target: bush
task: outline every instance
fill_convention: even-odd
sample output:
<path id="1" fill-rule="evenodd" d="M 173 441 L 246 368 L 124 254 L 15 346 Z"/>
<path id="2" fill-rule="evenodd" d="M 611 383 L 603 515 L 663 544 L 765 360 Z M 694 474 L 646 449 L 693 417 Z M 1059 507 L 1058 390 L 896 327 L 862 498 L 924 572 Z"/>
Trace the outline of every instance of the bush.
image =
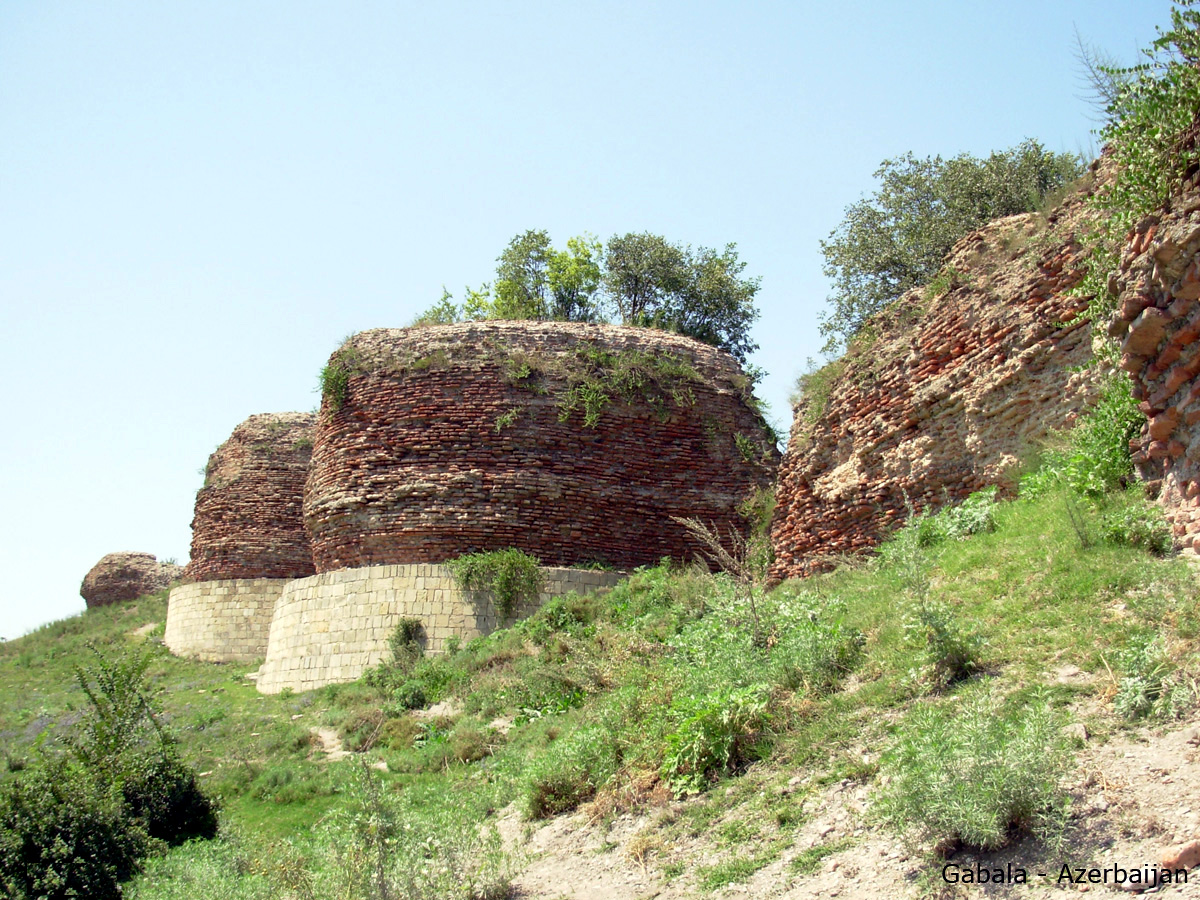
<path id="1" fill-rule="evenodd" d="M 94 900 L 121 900 L 120 882 L 130 878 L 148 848 L 146 832 L 131 821 L 119 795 L 78 764 L 62 759 L 43 759 L 0 786 L 0 887 L 4 887 L 4 896 L 24 900 L 61 900 L 84 897 Z"/>
<path id="2" fill-rule="evenodd" d="M 1114 700 L 1114 710 L 1127 719 L 1134 720 L 1146 717 L 1163 718 L 1176 718 L 1190 707 L 1195 697 L 1195 689 L 1177 669 L 1160 638 L 1148 634 L 1135 640 L 1116 656 L 1117 669 L 1123 673 L 1118 683 L 1118 690 Z"/>
<path id="3" fill-rule="evenodd" d="M 1039 469 L 1023 477 L 1020 486 L 1021 495 L 1027 497 L 1041 496 L 1063 483 L 1075 494 L 1095 499 L 1123 485 L 1134 472 L 1128 444 L 1145 422 L 1132 395 L 1129 379 L 1120 373 L 1106 381 L 1096 405 L 1068 435 L 1068 450 L 1052 451 L 1043 456 Z"/>
<path id="4" fill-rule="evenodd" d="M 134 880 L 126 889 L 126 900 L 274 900 L 284 894 L 279 888 L 237 839 L 223 833 L 221 840 L 192 843 L 166 856 L 147 860 L 142 876 Z"/>
<path id="5" fill-rule="evenodd" d="M 766 685 L 757 685 L 700 696 L 689 696 L 676 702 L 671 712 L 679 724 L 667 738 L 667 750 L 661 770 L 664 779 L 676 793 L 703 790 L 715 776 L 735 771 L 756 757 L 768 720 L 767 707 L 770 694 Z"/>
<path id="6" fill-rule="evenodd" d="M 161 840 L 173 846 L 194 839 L 210 839 L 216 836 L 218 824 L 216 810 L 212 802 L 202 791 L 196 779 L 196 773 L 172 755 L 164 753 L 136 756 L 126 764 L 121 792 L 129 813 L 139 821 L 151 838 Z"/>
<path id="7" fill-rule="evenodd" d="M 336 897 L 348 900 L 387 900 L 404 897 L 408 900 L 498 900 L 509 895 L 513 867 L 494 826 L 480 827 L 478 812 L 470 803 L 452 803 L 441 797 L 431 803 L 387 797 L 375 775 L 364 765 L 358 772 L 348 807 L 331 815 L 316 835 L 310 872 L 299 872 L 291 879 L 304 884 L 310 897 Z"/>
<path id="8" fill-rule="evenodd" d="M 905 639 L 921 648 L 923 660 L 921 671 L 915 674 L 918 679 L 928 684 L 935 690 L 943 689 L 974 674 L 979 669 L 978 657 L 983 641 L 980 637 L 964 629 L 948 605 L 937 601 L 922 601 L 904 621 Z"/>
<path id="9" fill-rule="evenodd" d="M 177 759 L 168 738 L 157 721 L 143 677 L 150 657 L 127 655 L 105 660 L 95 649 L 95 665 L 77 670 L 77 681 L 90 702 L 71 745 L 74 759 L 54 756 L 42 749 L 35 763 L 6 781 L 0 791 L 0 878 L 9 896 L 56 900 L 61 897 L 120 898 L 119 882 L 128 878 L 157 841 L 176 844 L 195 837 L 214 837 L 217 827 L 215 807 L 198 787 L 194 773 Z"/>
<path id="10" fill-rule="evenodd" d="M 777 624 L 777 637 L 770 651 L 770 667 L 773 682 L 787 689 L 816 697 L 827 693 L 836 687 L 859 661 L 866 638 L 860 631 L 843 624 L 844 604 L 823 602 L 814 595 L 805 592 L 796 597 L 787 599 L 772 616 Z"/>
<path id="11" fill-rule="evenodd" d="M 971 494 L 961 504 L 946 507 L 932 517 L 943 539 L 959 540 L 972 535 L 995 531 L 995 517 L 997 488 L 992 487 Z"/>
<path id="12" fill-rule="evenodd" d="M 427 697 L 422 682 L 410 679 L 404 682 L 393 692 L 392 699 L 399 709 L 406 710 L 421 709 L 427 705 Z"/>
<path id="13" fill-rule="evenodd" d="M 408 670 L 423 656 L 425 647 L 425 630 L 421 620 L 413 617 L 402 617 L 387 639 L 391 657 L 391 664 L 399 669 Z"/>
<path id="14" fill-rule="evenodd" d="M 467 554 L 446 562 L 460 588 L 471 594 L 490 593 L 502 618 L 510 620 L 521 603 L 536 599 L 543 586 L 543 575 L 540 569 L 540 560 L 514 547 L 503 550 Z"/>
<path id="15" fill-rule="evenodd" d="M 547 752 L 542 753 L 532 765 L 524 790 L 526 814 L 533 819 L 540 819 L 575 809 L 580 804 L 592 798 L 598 789 L 609 780 L 617 768 L 613 735 L 604 727 L 594 724 L 580 727 L 554 742 Z"/>
<path id="16" fill-rule="evenodd" d="M 1173 541 L 1170 527 L 1164 519 L 1161 509 L 1142 503 L 1104 513 L 1101 522 L 1101 531 L 1105 540 L 1111 543 L 1138 548 L 1160 555 L 1167 553 L 1172 549 Z"/>
<path id="17" fill-rule="evenodd" d="M 1024 831 L 1054 842 L 1061 834 L 1069 806 L 1060 784 L 1069 764 L 1058 722 L 1045 696 L 1036 696 L 1027 704 L 1006 710 L 990 692 L 978 691 L 964 698 L 962 704 L 917 708 L 911 713 L 896 742 L 880 763 L 886 786 L 877 793 L 875 810 L 886 824 L 903 834 L 948 850 L 959 844 L 986 850 L 999 848 Z"/>

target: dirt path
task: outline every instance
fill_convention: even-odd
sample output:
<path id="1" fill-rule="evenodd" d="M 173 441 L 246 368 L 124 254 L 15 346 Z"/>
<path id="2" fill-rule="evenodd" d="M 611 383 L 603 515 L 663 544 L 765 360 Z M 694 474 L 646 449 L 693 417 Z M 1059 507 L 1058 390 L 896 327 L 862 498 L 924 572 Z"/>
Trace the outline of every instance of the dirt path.
<path id="1" fill-rule="evenodd" d="M 318 739 L 321 752 L 325 753 L 325 758 L 329 761 L 337 761 L 348 758 L 352 755 L 350 751 L 346 750 L 343 745 L 337 730 L 327 726 L 312 726 L 309 731 Z"/>

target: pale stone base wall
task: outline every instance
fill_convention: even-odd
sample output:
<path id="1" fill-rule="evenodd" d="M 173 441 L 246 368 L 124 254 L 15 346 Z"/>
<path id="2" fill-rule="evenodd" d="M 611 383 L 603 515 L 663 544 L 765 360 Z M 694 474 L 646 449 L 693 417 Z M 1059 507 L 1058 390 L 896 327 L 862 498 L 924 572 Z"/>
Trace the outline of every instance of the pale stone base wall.
<path id="1" fill-rule="evenodd" d="M 288 687 L 297 692 L 357 679 L 368 668 L 381 662 L 388 654 L 387 639 L 402 617 L 421 619 L 425 632 L 427 653 L 444 653 L 447 639 L 455 635 L 464 641 L 490 633 L 502 624 L 490 599 L 462 595 L 447 566 L 427 564 L 408 564 L 343 569 L 289 582 L 276 606 L 271 624 L 267 653 L 256 684 L 262 693 L 276 693 Z M 523 604 L 516 612 L 516 619 L 530 614 L 547 600 L 573 590 L 581 594 L 614 585 L 625 577 L 622 573 L 544 567 L 545 587 L 536 601 Z"/>
<path id="2" fill-rule="evenodd" d="M 274 610 L 289 580 L 261 578 L 206 581 L 179 585 L 170 592 L 164 638 L 165 645 L 176 655 L 221 662 L 244 662 L 262 658 L 266 655 L 268 635 Z"/>

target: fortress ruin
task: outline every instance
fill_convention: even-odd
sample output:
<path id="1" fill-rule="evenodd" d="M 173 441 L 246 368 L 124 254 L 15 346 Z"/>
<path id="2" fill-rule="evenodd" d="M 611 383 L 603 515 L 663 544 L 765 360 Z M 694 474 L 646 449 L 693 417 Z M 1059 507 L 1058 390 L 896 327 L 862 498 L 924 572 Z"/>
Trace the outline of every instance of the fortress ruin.
<path id="1" fill-rule="evenodd" d="M 442 563 L 469 552 L 516 547 L 542 560 L 547 590 L 521 616 L 558 592 L 593 590 L 616 583 L 620 573 L 572 568 L 600 563 L 614 569 L 695 557 L 699 548 L 671 516 L 699 518 L 724 533 L 748 528 L 738 509 L 754 491 L 772 483 L 780 455 L 752 396 L 750 380 L 731 356 L 697 340 L 650 329 L 554 322 L 483 322 L 364 332 L 347 340 L 324 368 L 321 412 L 251 417 L 212 455 L 196 505 L 188 582 L 172 591 L 165 641 L 175 653 L 216 660 L 266 659 L 259 681 L 261 691 L 300 690 L 355 677 L 385 656 L 388 635 L 403 616 L 421 618 L 432 653 L 444 649 L 447 638 L 485 634 L 502 623 L 490 602 L 463 595 Z"/>

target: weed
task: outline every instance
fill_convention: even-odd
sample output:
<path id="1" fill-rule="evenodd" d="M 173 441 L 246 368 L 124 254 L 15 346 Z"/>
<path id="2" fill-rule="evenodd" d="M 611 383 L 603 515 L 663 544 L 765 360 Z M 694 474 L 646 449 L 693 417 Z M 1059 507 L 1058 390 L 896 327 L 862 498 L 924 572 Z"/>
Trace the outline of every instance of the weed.
<path id="1" fill-rule="evenodd" d="M 426 636 L 424 626 L 420 619 L 412 617 L 402 617 L 388 637 L 388 644 L 392 665 L 404 671 L 409 671 L 424 654 Z"/>
<path id="2" fill-rule="evenodd" d="M 957 704 L 917 707 L 910 713 L 894 747 L 885 755 L 882 769 L 890 781 L 876 794 L 876 810 L 884 822 L 903 834 L 945 848 L 960 844 L 982 849 L 994 849 L 1007 843 L 1013 835 L 1028 831 L 1053 843 L 1061 836 L 1069 805 L 1060 783 L 1070 760 L 1063 746 L 1058 720 L 1045 696 L 1036 696 L 1020 708 L 1007 709 L 987 690 L 977 690 Z"/>
<path id="3" fill-rule="evenodd" d="M 927 302 L 939 298 L 958 284 L 962 273 L 953 267 L 947 266 L 942 268 L 924 289 L 924 298 Z"/>
<path id="4" fill-rule="evenodd" d="M 1115 712 L 1130 720 L 1145 718 L 1176 718 L 1192 706 L 1196 693 L 1195 686 L 1180 672 L 1168 653 L 1161 638 L 1154 635 L 1142 635 L 1132 641 L 1128 647 L 1116 655 L 1117 668 L 1123 673 L 1118 683 L 1118 689 L 1113 701 Z"/>
<path id="5" fill-rule="evenodd" d="M 922 668 L 914 674 L 917 679 L 929 685 L 935 690 L 942 690 L 974 674 L 979 668 L 979 652 L 984 643 L 981 637 L 966 630 L 948 604 L 938 601 L 925 600 L 916 605 L 903 622 L 906 639 L 921 650 Z"/>
<path id="6" fill-rule="evenodd" d="M 1138 503 L 1123 508 L 1109 511 L 1102 516 L 1100 526 L 1101 532 L 1105 540 L 1111 543 L 1138 548 L 1160 555 L 1167 553 L 1172 547 L 1172 534 L 1160 508 L 1143 503 Z"/>
<path id="7" fill-rule="evenodd" d="M 538 559 L 515 548 L 503 550 L 466 554 L 446 563 L 462 591 L 476 595 L 486 593 L 491 595 L 502 618 L 511 620 L 521 603 L 535 600 L 542 589 L 544 580 Z"/>
<path id="8" fill-rule="evenodd" d="M 750 437 L 740 432 L 736 432 L 733 436 L 735 445 L 744 462 L 754 462 L 761 456 L 761 450 Z"/>
<path id="9" fill-rule="evenodd" d="M 679 700 L 671 711 L 678 724 L 667 737 L 667 747 L 662 766 L 663 778 L 677 794 L 704 789 L 714 776 L 736 771 L 755 757 L 768 722 L 767 707 L 769 692 L 766 685 L 753 685 L 748 687 L 702 696 L 689 696 Z"/>
<path id="10" fill-rule="evenodd" d="M 823 860 L 848 848 L 852 843 L 849 838 L 841 838 L 827 843 L 815 845 L 800 852 L 788 864 L 789 870 L 798 875 L 807 875 L 816 872 Z"/>
<path id="11" fill-rule="evenodd" d="M 523 411 L 523 407 L 512 407 L 497 416 L 494 421 L 494 429 L 497 434 L 506 428 L 513 426 Z"/>
<path id="12" fill-rule="evenodd" d="M 363 362 L 360 352 L 347 341 L 335 352 L 327 364 L 322 368 L 319 378 L 319 392 L 332 413 L 339 411 L 348 399 L 350 378 L 354 374 L 361 374 Z"/>
<path id="13" fill-rule="evenodd" d="M 823 366 L 809 371 L 798 378 L 791 400 L 793 407 L 803 406 L 802 417 L 804 422 L 811 426 L 817 422 L 824 414 L 831 396 L 834 384 L 841 378 L 846 366 L 846 359 L 842 357 Z"/>
<path id="14" fill-rule="evenodd" d="M 553 743 L 551 752 L 540 757 L 535 763 L 527 778 L 525 790 L 526 813 L 530 818 L 539 819 L 574 809 L 581 803 L 592 798 L 596 792 L 616 771 L 617 763 L 610 734 L 602 727 L 596 725 L 579 729 Z"/>

